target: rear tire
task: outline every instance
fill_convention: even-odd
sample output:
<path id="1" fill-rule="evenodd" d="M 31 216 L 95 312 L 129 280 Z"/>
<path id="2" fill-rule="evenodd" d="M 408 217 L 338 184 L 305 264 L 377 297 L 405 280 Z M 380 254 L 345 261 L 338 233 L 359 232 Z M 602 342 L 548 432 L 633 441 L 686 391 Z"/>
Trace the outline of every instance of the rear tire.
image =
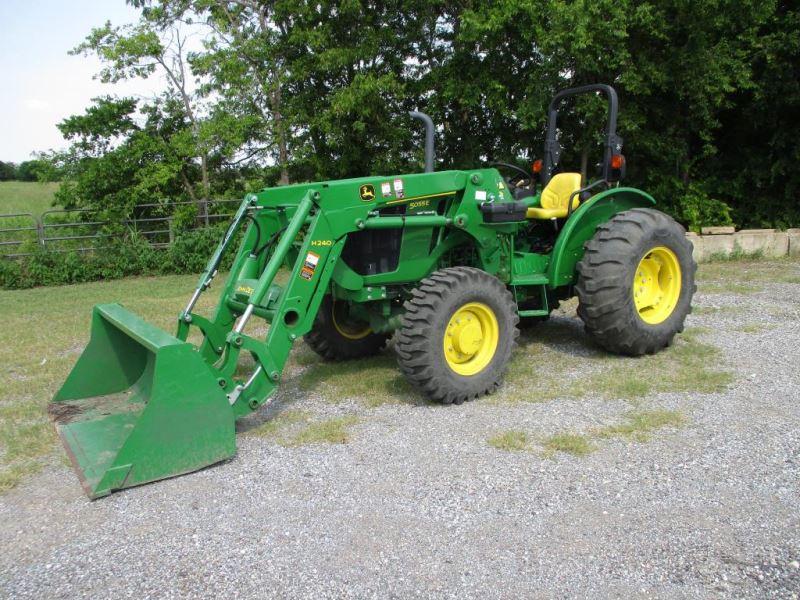
<path id="1" fill-rule="evenodd" d="M 384 346 L 389 334 L 372 332 L 367 323 L 355 321 L 346 316 L 347 302 L 334 302 L 330 296 L 326 296 L 321 305 L 311 331 L 305 335 L 304 339 L 308 346 L 324 359 L 332 361 L 347 360 L 372 356 L 378 353 Z"/>
<path id="2" fill-rule="evenodd" d="M 685 230 L 669 216 L 654 209 L 633 209 L 621 213 L 598 227 L 595 235 L 585 246 L 584 258 L 577 265 L 578 278 L 576 288 L 579 300 L 578 315 L 583 320 L 587 332 L 599 345 L 612 352 L 635 356 L 653 353 L 671 344 L 676 333 L 683 331 L 685 318 L 691 311 L 691 302 L 696 288 L 694 279 L 697 266 L 692 257 L 692 244 L 685 238 Z"/>
<path id="3" fill-rule="evenodd" d="M 395 347 L 399 367 L 411 384 L 431 400 L 445 404 L 458 404 L 495 391 L 499 386 L 519 332 L 517 326 L 519 319 L 516 306 L 511 294 L 497 278 L 479 269 L 468 267 L 455 267 L 438 270 L 421 282 L 404 306 L 405 312 L 398 333 Z"/>

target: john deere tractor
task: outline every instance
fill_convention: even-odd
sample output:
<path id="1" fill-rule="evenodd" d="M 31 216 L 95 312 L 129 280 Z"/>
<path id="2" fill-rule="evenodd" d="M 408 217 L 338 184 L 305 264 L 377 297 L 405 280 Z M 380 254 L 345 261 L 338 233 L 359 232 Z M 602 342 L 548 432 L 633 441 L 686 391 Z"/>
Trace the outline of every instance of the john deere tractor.
<path id="1" fill-rule="evenodd" d="M 470 170 L 434 171 L 433 125 L 427 115 L 411 113 L 426 125 L 425 172 L 320 182 L 265 189 L 245 197 L 201 277 L 172 335 L 153 327 L 117 303 L 94 306 L 90 342 L 50 406 L 58 430 L 88 496 L 95 498 L 123 488 L 189 472 L 235 455 L 235 420 L 260 408 L 274 394 L 293 345 L 302 339 L 325 360 L 355 359 L 378 353 L 392 334 L 399 369 L 428 399 L 455 405 L 493 392 L 500 385 L 517 337 L 520 319 L 545 318 L 559 301 L 577 294 L 587 334 L 608 351 L 635 356 L 662 350 L 682 328 L 695 290 L 692 248 L 679 224 L 654 208 L 655 200 L 644 191 L 619 185 L 626 169 L 621 140 L 616 134 L 617 95 L 608 85 L 592 85 L 561 91 L 551 101 L 543 159 L 530 171 L 508 164 Z M 584 183 L 579 173 L 559 171 L 558 109 L 564 97 L 600 92 L 608 98 L 608 117 L 597 180 Z M 211 316 L 195 313 L 196 302 L 212 283 L 222 259 L 237 239 L 242 240 Z M 247 333 L 255 318 L 270 323 L 265 338 Z M 240 376 L 242 354 L 252 356 L 254 368 Z M 202 332 L 202 344 L 187 342 L 193 327 Z"/>

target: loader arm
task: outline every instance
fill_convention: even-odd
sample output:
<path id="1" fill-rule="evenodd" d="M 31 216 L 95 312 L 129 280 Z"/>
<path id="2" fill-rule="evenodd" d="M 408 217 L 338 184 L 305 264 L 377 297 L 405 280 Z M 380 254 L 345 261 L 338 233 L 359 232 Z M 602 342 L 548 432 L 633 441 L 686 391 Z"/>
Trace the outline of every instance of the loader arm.
<path id="1" fill-rule="evenodd" d="M 186 310 L 179 315 L 177 338 L 187 340 L 191 326 L 199 327 L 204 337 L 200 351 L 232 406 L 235 417 L 241 417 L 261 406 L 275 391 L 294 342 L 311 330 L 321 303 L 334 281 L 358 294 L 369 288 L 365 277 L 356 273 L 340 260 L 348 235 L 371 229 L 397 229 L 412 232 L 418 229 L 447 228 L 465 222 L 465 215 L 450 217 L 425 211 L 420 215 L 399 217 L 381 216 L 380 211 L 399 204 L 426 206 L 434 198 L 451 198 L 462 192 L 468 183 L 464 172 L 452 171 L 404 176 L 403 193 L 379 198 L 374 196 L 380 183 L 371 178 L 274 188 L 246 198 L 222 241 L 202 276 Z M 253 223 L 244 233 L 240 247 L 212 318 L 191 312 L 200 294 L 207 289 L 231 238 L 247 217 Z M 441 255 L 460 239 L 454 236 L 451 241 L 440 244 L 435 251 L 404 261 L 399 273 L 371 276 L 373 283 L 400 278 L 416 281 L 434 269 Z M 265 340 L 247 334 L 246 327 L 254 315 L 271 324 Z M 245 379 L 236 379 L 243 350 L 253 356 L 256 367 Z M 278 285 L 274 280 L 283 266 L 289 274 L 286 284 Z M 417 254 L 412 233 L 408 233 L 410 253 Z M 276 242 L 265 252 L 265 240 Z"/>

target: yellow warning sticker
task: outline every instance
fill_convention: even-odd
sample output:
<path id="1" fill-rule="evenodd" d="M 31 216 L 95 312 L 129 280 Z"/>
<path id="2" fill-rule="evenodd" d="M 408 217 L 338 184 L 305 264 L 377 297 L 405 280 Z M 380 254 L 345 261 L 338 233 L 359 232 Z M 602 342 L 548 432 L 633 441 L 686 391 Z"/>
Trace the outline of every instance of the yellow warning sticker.
<path id="1" fill-rule="evenodd" d="M 313 252 L 308 252 L 304 262 L 304 264 L 299 275 L 302 279 L 310 280 L 313 278 L 320 256 Z"/>

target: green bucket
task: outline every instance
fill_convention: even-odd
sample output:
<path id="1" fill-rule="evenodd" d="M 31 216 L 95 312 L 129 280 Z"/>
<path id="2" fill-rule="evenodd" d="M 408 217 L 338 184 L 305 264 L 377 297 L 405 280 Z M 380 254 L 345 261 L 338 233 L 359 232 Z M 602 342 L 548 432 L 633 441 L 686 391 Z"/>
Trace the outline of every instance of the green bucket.
<path id="1" fill-rule="evenodd" d="M 62 441 L 89 498 L 97 498 L 118 490 L 190 472 L 229 458 L 235 454 L 235 419 L 231 406 L 212 369 L 193 346 L 157 329 L 117 303 L 94 306 L 90 341 L 50 406 L 50 412 Z"/>

